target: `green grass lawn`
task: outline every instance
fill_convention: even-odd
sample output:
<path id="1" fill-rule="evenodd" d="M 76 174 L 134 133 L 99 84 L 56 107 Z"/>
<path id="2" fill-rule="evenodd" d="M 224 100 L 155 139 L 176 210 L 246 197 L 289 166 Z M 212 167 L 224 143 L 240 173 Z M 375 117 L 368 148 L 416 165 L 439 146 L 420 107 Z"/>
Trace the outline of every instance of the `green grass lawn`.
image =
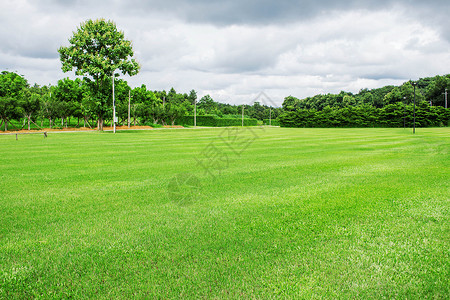
<path id="1" fill-rule="evenodd" d="M 250 130 L 200 129 L 108 132 L 52 133 L 45 140 L 42 135 L 0 136 L 0 298 L 131 298 L 354 298 L 448 299 L 450 271 L 450 224 L 449 220 L 450 128 L 418 129 L 416 135 L 405 129 L 316 129 L 254 128 Z"/>

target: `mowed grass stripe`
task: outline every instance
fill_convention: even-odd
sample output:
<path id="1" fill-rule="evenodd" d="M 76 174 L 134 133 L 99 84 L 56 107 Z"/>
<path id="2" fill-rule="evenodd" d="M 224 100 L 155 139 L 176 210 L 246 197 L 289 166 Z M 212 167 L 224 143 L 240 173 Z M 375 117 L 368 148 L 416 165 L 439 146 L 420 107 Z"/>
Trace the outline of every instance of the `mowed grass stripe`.
<path id="1" fill-rule="evenodd" d="M 124 297 L 199 298 L 347 297 L 360 298 L 445 298 L 448 294 L 449 260 L 449 132 L 447 128 L 420 129 L 415 136 L 403 129 L 314 129 L 256 128 L 239 133 L 253 141 L 237 156 L 219 136 L 227 137 L 228 129 L 169 130 L 110 133 L 71 133 L 51 134 L 46 140 L 41 136 L 25 136 L 16 141 L 14 136 L 0 136 L 1 165 L 0 242 L 0 297 L 85 297 L 108 298 Z M 180 174 L 197 177 L 202 185 L 187 204 L 171 198 L 167 188 L 171 179 Z M 229 159 L 220 171 L 212 169 L 213 177 L 199 166 L 194 158 L 204 159 L 209 146 L 214 146 Z"/>

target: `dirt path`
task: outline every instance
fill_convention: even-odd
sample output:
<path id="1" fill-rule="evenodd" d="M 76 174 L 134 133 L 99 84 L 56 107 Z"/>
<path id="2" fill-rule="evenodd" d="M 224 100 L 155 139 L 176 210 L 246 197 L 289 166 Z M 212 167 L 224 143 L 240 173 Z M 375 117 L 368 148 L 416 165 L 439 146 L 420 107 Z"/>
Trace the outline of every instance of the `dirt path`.
<path id="1" fill-rule="evenodd" d="M 56 129 L 44 128 L 40 130 L 30 130 L 8 131 L 0 131 L 0 135 L 26 134 L 35 133 L 39 133 L 50 132 L 54 133 L 65 132 L 94 132 L 98 130 L 84 127 L 79 128 L 70 128 Z M 165 126 L 156 128 L 149 126 L 131 126 L 129 129 L 128 126 L 117 126 L 116 129 L 117 131 L 124 130 L 151 130 L 174 129 L 194 129 L 211 128 L 215 127 L 191 127 L 187 128 L 179 125 L 172 126 L 166 125 Z M 104 127 L 102 131 L 113 131 L 113 127 Z"/>

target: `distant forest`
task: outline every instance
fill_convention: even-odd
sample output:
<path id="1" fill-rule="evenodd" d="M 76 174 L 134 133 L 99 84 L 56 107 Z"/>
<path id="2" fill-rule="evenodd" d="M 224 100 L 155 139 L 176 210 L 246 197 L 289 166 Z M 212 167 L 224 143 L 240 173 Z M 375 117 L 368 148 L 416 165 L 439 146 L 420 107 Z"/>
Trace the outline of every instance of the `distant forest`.
<path id="1" fill-rule="evenodd" d="M 399 102 L 409 104 L 413 102 L 414 94 L 414 88 L 411 82 L 407 81 L 400 86 L 387 86 L 370 90 L 366 88 L 361 90 L 356 95 L 349 92 L 342 91 L 338 94 L 334 94 L 318 95 L 301 99 L 289 96 L 284 99 L 283 110 L 304 109 L 314 109 L 320 111 L 328 106 L 332 108 L 343 108 L 349 106 L 370 105 L 377 108 L 381 108 L 387 105 Z M 427 101 L 433 106 L 445 106 L 445 89 L 450 90 L 450 74 L 448 75 L 431 77 L 418 79 L 416 89 L 416 102 Z"/>
<path id="2" fill-rule="evenodd" d="M 442 126 L 449 126 L 450 116 L 450 110 L 445 108 L 445 99 L 450 88 L 450 75 L 422 78 L 415 82 L 408 81 L 399 86 L 387 86 L 375 89 L 363 89 L 357 94 L 342 91 L 338 94 L 317 95 L 303 99 L 299 99 L 292 96 L 285 97 L 282 107 L 283 111 L 279 116 L 278 120 L 282 126 L 291 127 L 412 127 L 414 122 L 417 127 Z"/>

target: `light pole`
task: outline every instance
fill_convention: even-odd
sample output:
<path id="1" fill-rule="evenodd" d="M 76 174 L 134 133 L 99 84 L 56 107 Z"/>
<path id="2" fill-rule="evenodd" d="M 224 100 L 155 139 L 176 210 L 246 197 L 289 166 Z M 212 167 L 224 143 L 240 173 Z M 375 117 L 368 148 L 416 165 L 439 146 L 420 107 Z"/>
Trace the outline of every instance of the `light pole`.
<path id="1" fill-rule="evenodd" d="M 196 127 L 196 98 L 194 101 L 194 127 Z"/>
<path id="2" fill-rule="evenodd" d="M 406 114 L 406 99 L 408 98 L 404 97 L 403 100 L 404 98 L 404 103 L 403 101 L 404 107 L 404 119 L 403 117 L 404 121 L 404 130 L 406 127 L 406 120 L 405 122 Z"/>
<path id="3" fill-rule="evenodd" d="M 116 119 L 115 102 L 115 91 L 114 87 L 115 75 L 113 70 L 112 79 L 112 91 L 113 109 L 113 132 L 116 133 Z"/>
<path id="4" fill-rule="evenodd" d="M 269 113 L 269 126 L 271 126 L 271 108 L 270 106 Z"/>
<path id="5" fill-rule="evenodd" d="M 131 124 L 131 88 L 129 91 L 128 112 L 128 128 L 130 128 Z"/>
<path id="6" fill-rule="evenodd" d="M 445 107 L 447 110 L 447 90 L 448 90 L 446 87 L 445 92 Z"/>
<path id="7" fill-rule="evenodd" d="M 413 84 L 414 90 L 414 101 L 413 118 L 413 134 L 415 134 L 415 113 L 416 97 L 416 90 L 417 82 L 411 82 L 412 86 Z"/>

